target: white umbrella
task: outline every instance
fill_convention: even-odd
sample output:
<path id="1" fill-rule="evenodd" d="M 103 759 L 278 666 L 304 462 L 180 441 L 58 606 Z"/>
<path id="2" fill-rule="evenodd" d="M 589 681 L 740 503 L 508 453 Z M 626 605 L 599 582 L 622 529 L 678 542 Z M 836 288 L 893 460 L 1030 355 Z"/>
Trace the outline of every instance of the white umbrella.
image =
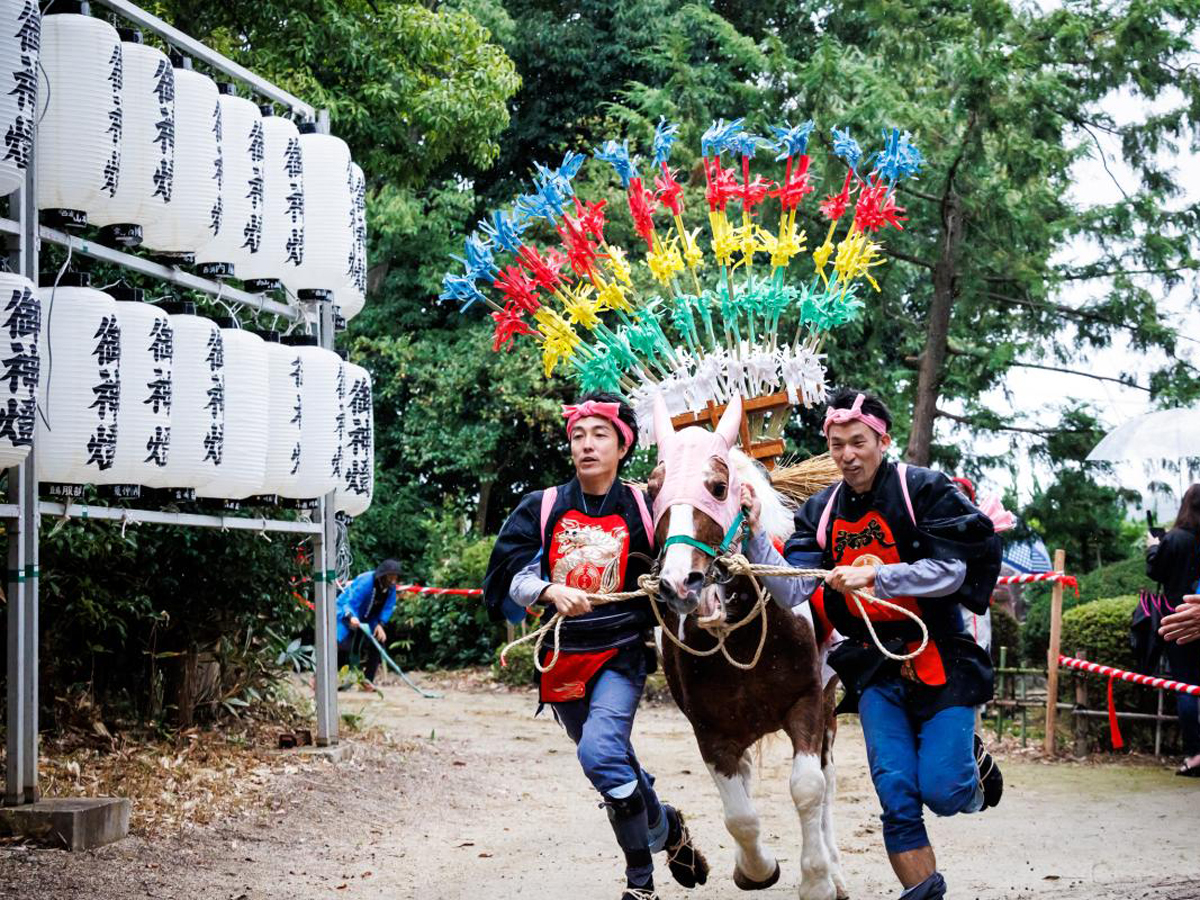
<path id="1" fill-rule="evenodd" d="M 1146 459 L 1175 459 L 1200 457 L 1200 408 L 1177 408 L 1144 414 L 1123 424 L 1105 436 L 1086 458 L 1090 461 L 1116 461 Z"/>

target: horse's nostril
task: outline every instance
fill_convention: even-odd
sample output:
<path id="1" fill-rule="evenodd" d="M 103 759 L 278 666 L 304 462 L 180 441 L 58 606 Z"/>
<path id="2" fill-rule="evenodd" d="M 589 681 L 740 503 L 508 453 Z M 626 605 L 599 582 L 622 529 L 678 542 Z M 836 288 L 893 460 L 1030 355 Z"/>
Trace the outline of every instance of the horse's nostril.
<path id="1" fill-rule="evenodd" d="M 698 593 L 704 585 L 704 574 L 698 570 L 694 570 L 685 578 L 684 585 L 689 593 L 695 592 Z"/>

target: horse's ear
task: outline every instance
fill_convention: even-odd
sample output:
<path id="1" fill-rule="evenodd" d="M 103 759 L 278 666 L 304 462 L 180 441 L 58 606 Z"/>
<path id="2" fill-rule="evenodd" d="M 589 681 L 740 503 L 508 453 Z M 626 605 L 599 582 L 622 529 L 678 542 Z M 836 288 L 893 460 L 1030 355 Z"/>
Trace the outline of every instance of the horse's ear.
<path id="1" fill-rule="evenodd" d="M 738 394 L 733 396 L 727 405 L 716 428 L 716 433 L 724 439 L 727 447 L 732 448 L 737 444 L 742 418 L 743 405 L 741 396 Z"/>
<path id="2" fill-rule="evenodd" d="M 653 402 L 653 421 L 656 441 L 659 451 L 659 460 L 663 458 L 675 434 L 674 427 L 664 398 L 661 393 L 656 393 Z"/>

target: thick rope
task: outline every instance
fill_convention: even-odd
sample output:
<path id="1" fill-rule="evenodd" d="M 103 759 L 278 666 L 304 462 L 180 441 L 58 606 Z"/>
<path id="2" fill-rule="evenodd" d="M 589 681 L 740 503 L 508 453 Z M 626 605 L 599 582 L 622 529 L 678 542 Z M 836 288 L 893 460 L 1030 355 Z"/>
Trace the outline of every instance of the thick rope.
<path id="1" fill-rule="evenodd" d="M 757 595 L 754 609 L 734 625 L 711 629 L 717 632 L 717 646 L 703 651 L 687 646 L 666 625 L 658 608 L 659 579 L 649 574 L 639 577 L 639 591 L 602 594 L 586 594 L 590 604 L 599 605 L 624 601 L 643 596 L 651 598 L 651 607 L 664 634 L 684 652 L 700 657 L 708 657 L 720 652 L 729 663 L 739 669 L 748 670 L 756 667 L 765 646 L 767 631 L 766 594 L 756 576 L 825 578 L 831 573 L 827 570 L 753 564 L 743 554 L 732 554 L 718 558 L 731 574 L 749 576 Z M 898 662 L 913 659 L 924 651 L 929 642 L 928 629 L 918 614 L 906 608 L 860 590 L 846 592 L 854 601 L 876 648 L 886 657 Z M 884 646 L 862 604 L 862 600 L 896 611 L 913 621 L 921 629 L 922 637 L 917 650 L 904 654 L 893 653 Z M 501 665 L 506 665 L 506 654 L 517 645 L 535 640 L 533 663 L 539 673 L 548 672 L 557 662 L 560 653 L 559 638 L 563 615 L 557 611 L 543 626 L 507 644 L 500 652 Z M 741 663 L 731 657 L 725 647 L 725 638 L 757 617 L 762 617 L 762 629 L 757 649 L 750 663 Z M 544 667 L 540 663 L 541 650 L 546 634 L 554 632 L 553 654 Z"/>

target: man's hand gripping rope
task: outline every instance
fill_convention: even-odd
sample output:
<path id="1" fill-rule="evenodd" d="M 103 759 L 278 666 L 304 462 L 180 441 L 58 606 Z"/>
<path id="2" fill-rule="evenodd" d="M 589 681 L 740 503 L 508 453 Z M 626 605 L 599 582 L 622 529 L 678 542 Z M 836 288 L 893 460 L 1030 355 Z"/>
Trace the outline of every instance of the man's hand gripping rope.
<path id="1" fill-rule="evenodd" d="M 768 623 L 766 610 L 767 596 L 757 576 L 827 578 L 832 572 L 822 569 L 806 569 L 750 563 L 744 555 L 733 552 L 717 558 L 730 576 L 745 575 L 749 577 L 756 591 L 755 607 L 744 618 L 733 624 L 710 629 L 716 633 L 717 644 L 707 650 L 698 650 L 687 645 L 666 626 L 658 607 L 659 579 L 649 573 L 638 578 L 638 591 L 587 595 L 589 602 L 596 605 L 625 601 L 645 596 L 651 599 L 651 607 L 664 635 L 683 651 L 695 656 L 706 657 L 720 652 L 731 665 L 746 671 L 757 665 L 765 645 Z M 928 630 L 921 618 L 910 610 L 861 590 L 845 592 L 855 604 L 877 649 L 887 658 L 900 662 L 914 658 L 924 651 L 929 641 Z M 887 649 L 880 640 L 863 605 L 864 601 L 898 612 L 915 622 L 923 634 L 917 650 L 904 654 L 896 654 Z M 501 664 L 505 666 L 507 653 L 513 648 L 529 641 L 535 641 L 533 663 L 538 672 L 544 673 L 555 667 L 560 653 L 559 635 L 564 616 L 556 612 L 544 625 L 505 646 L 500 653 Z M 762 627 L 758 646 L 751 661 L 745 664 L 732 658 L 724 646 L 727 636 L 757 617 L 762 619 Z M 544 667 L 540 661 L 541 651 L 546 635 L 553 632 L 553 653 Z"/>

